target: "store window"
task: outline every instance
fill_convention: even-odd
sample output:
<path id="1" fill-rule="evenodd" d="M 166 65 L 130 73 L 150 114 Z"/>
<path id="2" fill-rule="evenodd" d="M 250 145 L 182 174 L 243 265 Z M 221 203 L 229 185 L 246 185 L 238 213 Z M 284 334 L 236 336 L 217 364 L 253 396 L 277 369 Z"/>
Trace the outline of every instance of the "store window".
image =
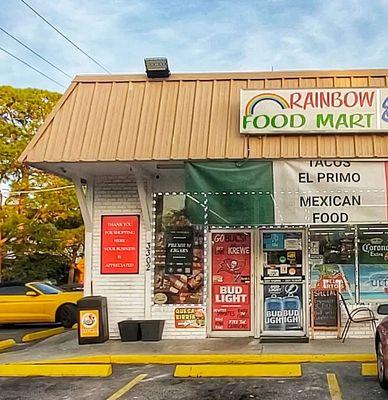
<path id="1" fill-rule="evenodd" d="M 193 196 L 189 194 L 166 194 L 155 195 L 154 200 L 155 223 L 154 252 L 154 304 L 202 304 L 204 293 L 204 224 L 192 223 L 189 210 L 198 204 L 203 211 L 205 204 L 200 195 Z"/>
<path id="2" fill-rule="evenodd" d="M 355 230 L 352 228 L 338 228 L 328 229 L 310 229 L 309 236 L 309 258 L 311 287 L 316 288 L 340 289 L 345 298 L 352 302 L 356 302 L 356 274 L 355 251 Z"/>
<path id="3" fill-rule="evenodd" d="M 388 295 L 388 227 L 370 227 L 365 226 L 359 227 L 358 236 L 358 249 L 360 285 L 360 302 L 370 302 L 383 300 L 387 301 Z"/>

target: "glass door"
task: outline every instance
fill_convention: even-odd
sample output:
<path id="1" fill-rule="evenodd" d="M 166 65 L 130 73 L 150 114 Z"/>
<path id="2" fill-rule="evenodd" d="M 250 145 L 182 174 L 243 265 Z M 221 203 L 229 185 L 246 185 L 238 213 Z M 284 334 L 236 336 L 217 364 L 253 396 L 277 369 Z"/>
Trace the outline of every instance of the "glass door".
<path id="1" fill-rule="evenodd" d="M 305 232 L 301 230 L 263 230 L 260 235 L 260 249 L 261 269 L 260 273 L 261 303 L 259 307 L 262 311 L 261 326 L 261 336 L 306 336 L 307 329 L 306 306 L 306 249 Z"/>

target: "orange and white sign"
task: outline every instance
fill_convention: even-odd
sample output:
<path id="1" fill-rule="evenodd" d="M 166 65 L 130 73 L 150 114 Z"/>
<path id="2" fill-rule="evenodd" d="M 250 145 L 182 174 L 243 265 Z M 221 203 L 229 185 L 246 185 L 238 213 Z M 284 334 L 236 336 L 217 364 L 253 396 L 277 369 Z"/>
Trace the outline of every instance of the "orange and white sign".
<path id="1" fill-rule="evenodd" d="M 80 337 L 99 337 L 99 310 L 80 310 Z"/>

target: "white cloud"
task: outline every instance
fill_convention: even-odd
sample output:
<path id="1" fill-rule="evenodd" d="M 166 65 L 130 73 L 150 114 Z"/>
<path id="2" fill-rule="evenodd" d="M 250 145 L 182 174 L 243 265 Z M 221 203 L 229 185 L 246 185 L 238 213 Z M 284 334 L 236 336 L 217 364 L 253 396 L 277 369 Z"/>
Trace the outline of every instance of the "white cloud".
<path id="1" fill-rule="evenodd" d="M 178 0 L 111 1 L 87 0 L 28 0 L 30 4 L 86 51 L 114 72 L 143 72 L 143 58 L 147 56 L 164 55 L 168 57 L 173 71 L 257 70 L 269 70 L 272 66 L 277 70 L 301 69 L 368 68 L 388 66 L 388 43 L 386 39 L 385 28 L 388 15 L 388 0 L 336 0 L 316 1 L 288 0 L 246 1 L 220 0 L 187 2 Z M 101 69 L 76 50 L 28 9 L 18 0 L 9 0 L 11 5 L 0 17 L 0 24 L 72 75 L 79 73 L 101 73 Z M 0 78 L 2 83 L 18 86 L 36 86 L 58 90 L 56 86 L 0 52 Z M 0 44 L 66 84 L 68 80 L 34 57 L 0 33 Z"/>

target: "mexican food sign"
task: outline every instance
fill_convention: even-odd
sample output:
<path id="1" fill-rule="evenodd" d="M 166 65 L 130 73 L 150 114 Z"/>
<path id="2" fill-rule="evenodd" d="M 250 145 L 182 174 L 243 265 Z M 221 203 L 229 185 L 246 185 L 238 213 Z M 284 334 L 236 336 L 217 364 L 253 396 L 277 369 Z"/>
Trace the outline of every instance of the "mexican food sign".
<path id="1" fill-rule="evenodd" d="M 388 131 L 388 89 L 348 88 L 350 89 L 299 89 L 287 90 L 283 89 L 275 90 L 241 90 L 240 115 L 240 130 L 241 134 L 257 135 L 282 133 L 280 134 L 340 132 L 350 133 L 355 132 Z"/>

